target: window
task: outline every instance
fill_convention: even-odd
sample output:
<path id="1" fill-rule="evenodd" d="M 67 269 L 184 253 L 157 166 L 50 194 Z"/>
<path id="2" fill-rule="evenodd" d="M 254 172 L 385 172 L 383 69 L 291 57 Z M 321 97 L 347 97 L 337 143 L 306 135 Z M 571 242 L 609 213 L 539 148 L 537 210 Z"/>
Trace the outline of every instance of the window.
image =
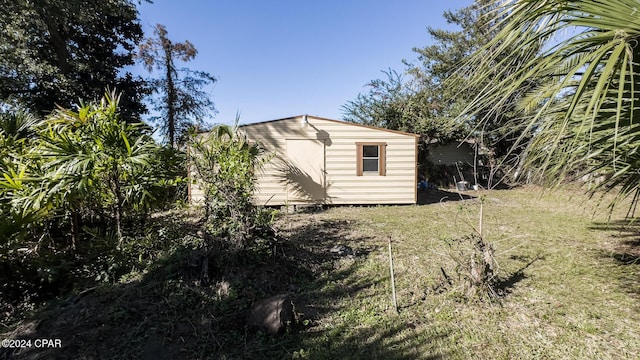
<path id="1" fill-rule="evenodd" d="M 362 160 L 363 164 L 363 172 L 379 172 L 379 146 L 375 145 L 363 145 L 363 156 Z"/>
<path id="2" fill-rule="evenodd" d="M 382 176 L 386 176 L 386 143 L 356 143 L 357 153 L 357 162 L 356 166 L 357 176 L 362 176 L 366 173 L 373 173 Z"/>

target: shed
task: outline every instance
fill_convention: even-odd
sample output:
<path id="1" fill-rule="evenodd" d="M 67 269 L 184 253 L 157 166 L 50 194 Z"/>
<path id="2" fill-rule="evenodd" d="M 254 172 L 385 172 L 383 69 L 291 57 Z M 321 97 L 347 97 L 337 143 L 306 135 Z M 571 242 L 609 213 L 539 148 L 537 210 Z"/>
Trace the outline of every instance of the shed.
<path id="1" fill-rule="evenodd" d="M 244 125 L 238 128 L 249 140 L 260 142 L 274 157 L 259 174 L 255 202 L 259 205 L 315 204 L 320 205 L 359 204 L 416 204 L 417 156 L 418 135 L 306 115 L 292 117 Z M 189 191 L 191 200 L 202 199 L 202 194 L 195 183 Z"/>

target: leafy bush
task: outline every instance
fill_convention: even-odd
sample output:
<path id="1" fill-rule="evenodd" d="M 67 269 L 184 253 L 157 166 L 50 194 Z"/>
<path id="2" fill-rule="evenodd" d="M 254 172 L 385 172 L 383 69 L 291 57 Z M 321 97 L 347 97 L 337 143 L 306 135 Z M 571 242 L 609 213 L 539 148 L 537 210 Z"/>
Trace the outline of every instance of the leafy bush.
<path id="1" fill-rule="evenodd" d="M 42 293 L 43 284 L 49 284 L 58 291 L 63 291 L 73 285 L 74 278 L 97 278 L 101 281 L 113 281 L 136 265 L 146 247 L 133 245 L 151 211 L 162 207 L 175 198 L 167 195 L 173 192 L 185 171 L 183 155 L 176 151 L 163 149 L 150 137 L 150 129 L 141 122 L 128 122 L 119 116 L 119 95 L 108 94 L 99 102 L 83 105 L 76 111 L 59 108 L 44 120 L 39 121 L 27 114 L 16 111 L 0 113 L 0 269 L 0 281 L 9 285 L 30 284 L 36 293 Z M 3 294 L 26 294 L 17 288 L 1 289 Z"/>
<path id="2" fill-rule="evenodd" d="M 118 239 L 123 239 L 123 223 L 126 216 L 145 211 L 152 207 L 156 197 L 152 191 L 162 182 L 153 169 L 162 168 L 156 161 L 159 148 L 145 131 L 145 126 L 141 123 L 128 123 L 120 119 L 118 112 L 118 97 L 106 95 L 99 104 L 91 104 L 80 108 L 78 112 L 60 109 L 46 120 L 41 130 L 41 139 L 34 153 L 44 160 L 42 164 L 43 173 L 39 190 L 53 206 L 72 212 L 73 236 L 77 238 L 77 227 L 74 219 L 84 210 L 86 215 L 96 215 L 115 225 Z"/>
<path id="3" fill-rule="evenodd" d="M 25 158 L 28 150 L 33 144 L 35 135 L 35 129 L 39 122 L 37 118 L 22 109 L 6 109 L 0 112 L 0 175 L 0 224 L 0 237 L 8 242 L 11 238 L 16 236 L 33 219 L 28 216 L 28 212 L 12 212 L 12 202 L 14 195 L 22 189 L 22 183 L 28 170 L 28 163 Z"/>
<path id="4" fill-rule="evenodd" d="M 190 145 L 190 165 L 196 180 L 204 192 L 205 217 L 203 221 L 206 225 L 207 230 L 213 238 L 222 239 L 225 246 L 232 251 L 244 250 L 254 239 L 255 235 L 260 235 L 268 231 L 268 227 L 272 219 L 264 210 L 257 207 L 252 203 L 252 198 L 256 184 L 256 173 L 269 158 L 259 144 L 250 142 L 234 128 L 225 125 L 221 125 L 214 128 L 208 133 L 196 136 Z"/>

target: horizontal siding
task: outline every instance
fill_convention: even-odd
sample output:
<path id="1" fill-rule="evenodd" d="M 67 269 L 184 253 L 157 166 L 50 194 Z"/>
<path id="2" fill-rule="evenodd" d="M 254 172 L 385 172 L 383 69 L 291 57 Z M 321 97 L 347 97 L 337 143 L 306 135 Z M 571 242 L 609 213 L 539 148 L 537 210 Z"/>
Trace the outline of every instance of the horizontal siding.
<path id="1" fill-rule="evenodd" d="M 336 205 L 359 204 L 415 204 L 414 195 L 408 196 L 389 196 L 379 195 L 375 197 L 367 196 L 358 196 L 352 195 L 345 197 L 329 197 L 325 203 L 329 205 Z"/>
<path id="2" fill-rule="evenodd" d="M 325 183 L 327 196 L 326 203 L 331 204 L 403 204 L 415 202 L 416 172 L 416 142 L 414 136 L 358 126 L 350 124 L 320 119 L 309 116 L 307 126 L 301 127 L 301 117 L 277 121 L 247 125 L 241 129 L 251 141 L 260 142 L 269 153 L 282 157 L 286 153 L 287 139 L 304 139 L 323 140 L 325 145 Z M 280 167 L 282 159 L 275 156 L 258 174 L 258 187 L 255 194 L 255 203 L 261 205 L 282 205 L 290 202 L 286 186 L 282 179 Z M 386 142 L 386 177 L 375 174 L 365 174 L 361 176 L 355 176 L 356 168 L 356 142 Z M 193 184 L 191 192 L 193 199 L 200 194 Z"/>
<path id="3" fill-rule="evenodd" d="M 356 152 L 355 145 L 353 150 L 335 150 L 327 146 L 326 153 L 326 159 L 339 160 L 339 159 L 346 160 L 351 160 L 356 161 Z M 396 150 L 391 146 L 387 146 L 387 159 L 395 158 L 395 160 L 404 161 L 413 161 L 415 155 L 415 151 L 411 149 L 404 150 Z"/>
<path id="4" fill-rule="evenodd" d="M 326 156 L 327 186 L 328 203 L 337 204 L 371 204 L 394 203 L 415 203 L 416 159 L 415 160 L 416 149 L 415 138 L 399 134 L 378 131 L 371 129 L 363 129 L 334 123 L 326 126 L 332 130 L 326 130 L 331 134 L 332 144 L 327 147 Z M 356 176 L 356 142 L 382 142 L 386 144 L 386 176 L 381 176 L 375 173 Z"/>
<path id="5" fill-rule="evenodd" d="M 399 176 L 407 176 L 414 171 L 414 164 L 395 164 L 386 166 L 387 172 L 386 177 Z M 344 164 L 338 165 L 330 164 L 332 165 L 327 164 L 327 173 L 333 176 L 348 175 L 355 175 L 356 171 L 355 164 Z M 368 175 L 366 172 L 363 176 L 367 177 L 372 176 L 380 176 L 375 173 Z"/>
<path id="6" fill-rule="evenodd" d="M 287 202 L 286 194 L 283 194 L 256 194 L 253 201 L 256 205 L 263 206 L 277 206 L 286 204 Z"/>
<path id="7" fill-rule="evenodd" d="M 254 196 L 256 204 L 268 206 L 271 205 L 280 205 L 286 203 L 287 199 L 286 189 L 286 185 L 282 182 L 282 178 L 278 176 L 282 172 L 277 169 L 277 166 L 273 160 L 271 162 L 265 165 L 265 169 L 258 175 L 257 188 Z"/>
<path id="8" fill-rule="evenodd" d="M 331 187 L 326 190 L 329 196 L 343 197 L 353 195 L 363 195 L 370 194 L 368 195 L 401 196 L 413 196 L 413 191 L 409 192 L 404 189 L 394 188 L 376 188 L 368 187 L 366 188 L 354 186 L 353 187 L 345 186 L 338 187 Z"/>
<path id="9" fill-rule="evenodd" d="M 388 191 L 374 192 L 370 190 L 363 193 L 357 192 L 333 192 L 328 194 L 325 204 L 331 205 L 352 204 L 411 204 L 415 202 L 414 194 L 408 192 L 392 193 Z M 287 204 L 305 203 L 303 202 L 289 201 L 286 194 L 280 193 L 265 193 L 257 192 L 254 197 L 254 204 L 264 206 L 277 206 Z M 191 201 L 196 203 L 204 200 L 204 196 L 200 194 L 196 194 L 192 193 Z"/>
<path id="10" fill-rule="evenodd" d="M 407 145 L 407 141 L 413 141 L 413 139 L 396 139 L 394 140 L 382 138 L 381 139 L 369 140 L 371 138 L 364 137 L 360 137 L 356 136 L 356 137 L 351 138 L 347 141 L 343 142 L 332 141 L 330 145 L 329 143 L 327 146 L 335 149 L 342 148 L 353 148 L 356 142 L 375 142 L 377 143 L 382 142 L 394 147 L 399 146 Z"/>
<path id="11" fill-rule="evenodd" d="M 415 183 L 414 179 L 410 177 L 413 173 L 407 173 L 406 175 L 390 176 L 378 176 L 375 174 L 366 174 L 362 176 L 357 176 L 353 173 L 349 174 L 343 175 L 328 175 L 326 179 L 328 187 L 347 186 L 375 187 L 392 186 L 403 186 L 409 183 Z"/>
<path id="12" fill-rule="evenodd" d="M 327 158 L 327 170 L 332 169 L 351 168 L 355 168 L 355 159 L 343 158 L 337 158 L 335 159 Z M 387 164 L 387 168 L 413 168 L 415 165 L 414 161 L 404 158 L 401 160 L 396 160 L 391 164 Z"/>

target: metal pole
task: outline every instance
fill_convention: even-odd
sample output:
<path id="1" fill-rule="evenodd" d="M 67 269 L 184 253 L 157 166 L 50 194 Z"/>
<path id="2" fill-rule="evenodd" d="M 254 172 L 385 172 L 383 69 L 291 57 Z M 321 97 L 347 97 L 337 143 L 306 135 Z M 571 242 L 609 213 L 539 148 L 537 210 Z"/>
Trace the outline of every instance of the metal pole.
<path id="1" fill-rule="evenodd" d="M 389 237 L 388 245 L 389 253 L 390 273 L 391 281 L 392 293 L 393 305 L 396 313 L 398 313 L 398 309 L 396 293 L 394 274 L 394 270 L 392 254 L 391 239 L 391 237 Z"/>

